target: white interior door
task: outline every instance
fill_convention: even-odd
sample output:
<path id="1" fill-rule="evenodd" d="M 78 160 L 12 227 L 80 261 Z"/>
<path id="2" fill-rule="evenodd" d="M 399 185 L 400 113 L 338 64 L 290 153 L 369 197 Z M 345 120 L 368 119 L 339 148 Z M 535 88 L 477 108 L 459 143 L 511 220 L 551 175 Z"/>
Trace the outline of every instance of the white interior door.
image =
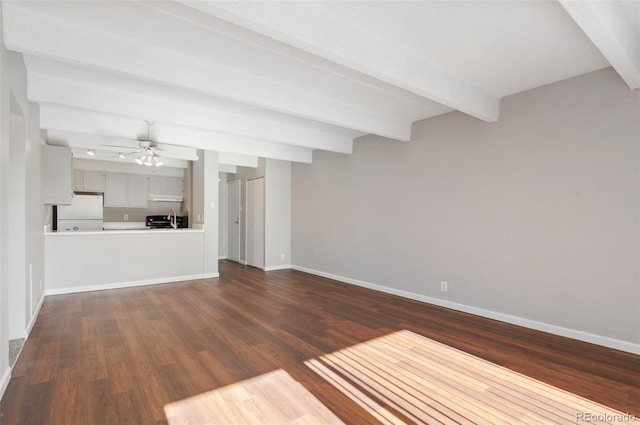
<path id="1" fill-rule="evenodd" d="M 240 181 L 233 181 L 228 183 L 227 218 L 227 245 L 228 249 L 227 258 L 234 261 L 239 262 L 240 260 L 240 202 L 241 198 L 240 189 Z"/>
<path id="2" fill-rule="evenodd" d="M 264 268 L 264 177 L 247 181 L 247 244 L 246 248 L 247 252 L 247 264 L 259 268 Z"/>

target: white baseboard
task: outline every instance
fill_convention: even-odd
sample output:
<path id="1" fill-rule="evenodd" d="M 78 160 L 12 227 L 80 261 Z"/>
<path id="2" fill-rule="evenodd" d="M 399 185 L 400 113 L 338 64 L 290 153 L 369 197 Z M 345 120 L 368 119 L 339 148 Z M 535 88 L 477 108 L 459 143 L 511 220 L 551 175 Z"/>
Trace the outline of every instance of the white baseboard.
<path id="1" fill-rule="evenodd" d="M 220 256 L 219 255 L 218 260 L 223 260 L 227 259 L 227 256 Z"/>
<path id="2" fill-rule="evenodd" d="M 179 276 L 164 278 L 135 281 L 122 282 L 74 287 L 47 289 L 45 291 L 45 296 L 95 291 L 125 288 L 131 287 L 151 285 L 177 282 L 193 280 L 197 280 L 209 277 L 219 277 L 217 273 L 214 274 L 217 276 L 210 276 L 203 274 Z"/>
<path id="3" fill-rule="evenodd" d="M 7 367 L 3 373 L 1 378 L 0 379 L 0 400 L 1 400 L 8 385 L 11 378 L 11 371 L 12 371 L 11 367 Z"/>
<path id="4" fill-rule="evenodd" d="M 36 321 L 40 311 L 45 299 L 45 297 L 44 292 L 39 301 L 35 311 L 27 327 L 26 332 L 26 339 L 28 339 L 32 329 Z"/>
<path id="5" fill-rule="evenodd" d="M 292 269 L 338 281 L 363 287 L 443 307 L 492 319 L 569 338 L 635 354 L 640 354 L 640 344 L 621 340 L 577 330 L 519 317 L 484 309 L 418 294 L 394 288 L 332 274 L 295 265 L 291 265 Z"/>
<path id="6" fill-rule="evenodd" d="M 203 278 L 207 279 L 208 278 L 219 278 L 220 276 L 218 272 L 213 272 L 215 273 L 207 273 L 203 274 Z"/>
<path id="7" fill-rule="evenodd" d="M 293 267 L 290 265 L 279 265 L 277 266 L 268 266 L 263 268 L 263 271 L 272 271 L 281 270 L 290 269 Z"/>

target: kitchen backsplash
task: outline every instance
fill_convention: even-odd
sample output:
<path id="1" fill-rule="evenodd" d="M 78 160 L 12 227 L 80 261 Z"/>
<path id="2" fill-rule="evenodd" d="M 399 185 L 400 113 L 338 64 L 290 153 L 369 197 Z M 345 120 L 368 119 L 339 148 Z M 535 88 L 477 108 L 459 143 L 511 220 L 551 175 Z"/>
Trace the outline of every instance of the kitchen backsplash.
<path id="1" fill-rule="evenodd" d="M 184 215 L 181 202 L 154 202 L 150 201 L 148 208 L 112 208 L 104 207 L 103 222 L 122 222 L 126 221 L 133 222 L 145 222 L 147 215 L 164 215 L 169 213 L 170 209 L 174 208 L 178 216 Z M 125 214 L 128 215 L 128 220 L 123 219 Z"/>

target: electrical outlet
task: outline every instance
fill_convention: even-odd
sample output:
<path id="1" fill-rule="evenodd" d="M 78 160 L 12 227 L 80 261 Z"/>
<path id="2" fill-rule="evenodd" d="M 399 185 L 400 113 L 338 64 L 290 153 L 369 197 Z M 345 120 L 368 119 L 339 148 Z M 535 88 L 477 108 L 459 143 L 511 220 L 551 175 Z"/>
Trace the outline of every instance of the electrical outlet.
<path id="1" fill-rule="evenodd" d="M 448 292 L 448 282 L 444 281 L 441 281 L 440 284 L 440 290 L 443 292 Z"/>
<path id="2" fill-rule="evenodd" d="M 124 214 L 123 219 L 124 217 L 124 221 L 128 221 L 129 220 L 129 216 L 128 214 Z"/>
<path id="3" fill-rule="evenodd" d="M 280 257 L 281 260 L 285 260 L 286 258 L 286 256 L 283 252 Z"/>

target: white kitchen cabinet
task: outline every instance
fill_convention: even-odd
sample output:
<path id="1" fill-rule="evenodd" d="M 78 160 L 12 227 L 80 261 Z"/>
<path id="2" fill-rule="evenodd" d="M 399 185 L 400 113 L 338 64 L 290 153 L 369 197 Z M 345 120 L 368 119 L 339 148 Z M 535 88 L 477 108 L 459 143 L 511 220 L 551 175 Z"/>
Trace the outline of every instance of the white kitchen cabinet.
<path id="1" fill-rule="evenodd" d="M 105 183 L 104 180 L 104 173 L 98 171 L 94 171 L 74 170 L 74 191 L 81 192 L 104 192 Z"/>
<path id="2" fill-rule="evenodd" d="M 104 207 L 129 207 L 144 208 L 148 207 L 149 181 L 149 177 L 144 175 L 133 175 L 110 173 L 106 173 L 105 178 Z"/>
<path id="3" fill-rule="evenodd" d="M 148 198 L 149 194 L 149 177 L 135 174 L 124 174 L 108 173 L 105 175 L 104 200 L 104 207 L 120 207 L 145 208 L 149 206 Z"/>
<path id="4" fill-rule="evenodd" d="M 104 192 L 104 173 L 97 171 L 83 171 L 83 190 L 89 192 Z"/>
<path id="5" fill-rule="evenodd" d="M 174 196 L 183 196 L 184 192 L 184 184 L 182 178 L 172 177 L 167 177 L 167 195 Z"/>
<path id="6" fill-rule="evenodd" d="M 128 207 L 139 207 L 144 208 L 148 207 L 148 200 L 150 179 L 148 176 L 140 175 L 128 175 Z"/>
<path id="7" fill-rule="evenodd" d="M 149 191 L 150 195 L 159 195 L 182 196 L 184 191 L 183 179 L 178 177 L 156 176 L 150 176 Z"/>
<path id="8" fill-rule="evenodd" d="M 76 191 L 82 191 L 83 189 L 83 171 L 81 170 L 74 169 L 73 172 L 73 190 Z"/>
<path id="9" fill-rule="evenodd" d="M 121 174 L 107 173 L 105 176 L 104 205 L 106 207 L 127 207 L 128 192 L 127 181 L 127 175 Z"/>
<path id="10" fill-rule="evenodd" d="M 43 147 L 42 171 L 43 175 L 43 201 L 45 204 L 60 205 L 71 205 L 73 190 L 73 180 L 72 155 L 71 148 L 65 147 L 47 145 Z"/>
<path id="11" fill-rule="evenodd" d="M 149 185 L 149 193 L 153 195 L 165 195 L 167 188 L 167 177 L 163 176 L 150 176 Z"/>

